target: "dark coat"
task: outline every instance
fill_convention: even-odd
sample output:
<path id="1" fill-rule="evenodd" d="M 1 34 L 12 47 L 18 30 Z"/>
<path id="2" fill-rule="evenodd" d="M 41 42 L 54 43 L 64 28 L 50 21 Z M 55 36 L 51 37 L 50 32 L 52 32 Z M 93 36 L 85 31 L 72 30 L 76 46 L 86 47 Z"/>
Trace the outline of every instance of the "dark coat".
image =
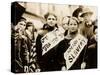
<path id="1" fill-rule="evenodd" d="M 97 42 L 93 37 L 89 40 L 88 44 L 88 48 L 86 52 L 87 60 L 86 58 L 87 66 L 86 68 L 88 69 L 91 68 L 97 68 Z"/>
<path id="2" fill-rule="evenodd" d="M 57 56 L 61 57 L 62 61 L 64 65 L 68 65 L 65 63 L 64 54 L 66 52 L 70 45 L 69 43 L 71 40 L 72 39 L 67 39 L 65 38 L 64 40 L 60 42 L 58 47 L 59 55 Z M 86 59 L 85 55 L 86 47 L 87 49 L 86 45 L 80 54 L 76 61 L 69 70 L 81 69 L 81 63 Z M 62 55 L 59 54 L 62 53 Z"/>
<path id="3" fill-rule="evenodd" d="M 59 59 L 59 53 L 60 53 L 57 49 L 58 45 L 53 48 L 45 54 L 43 56 L 42 53 L 42 49 L 41 38 L 46 34 L 39 34 L 36 41 L 36 45 L 37 59 L 37 63 L 39 64 L 41 71 L 52 71 L 61 70 L 61 66 L 63 66 L 58 62 L 61 61 L 57 59 Z M 44 26 L 46 26 L 48 25 L 44 25 L 43 29 L 45 30 L 51 31 L 54 29 L 49 27 L 49 30 L 48 29 L 48 28 Z"/>
<path id="4" fill-rule="evenodd" d="M 23 70 L 24 66 L 28 65 L 28 49 L 27 44 L 25 39 L 21 37 L 18 33 L 14 33 L 14 36 L 10 37 L 13 39 L 11 39 L 11 43 L 12 47 L 11 46 L 12 51 L 11 49 L 12 54 L 11 52 L 12 56 L 12 60 L 11 58 L 12 64 L 12 69 L 14 69 L 13 73 L 14 72 L 24 72 L 24 68 Z M 23 34 L 23 36 L 24 36 L 24 35 Z"/>

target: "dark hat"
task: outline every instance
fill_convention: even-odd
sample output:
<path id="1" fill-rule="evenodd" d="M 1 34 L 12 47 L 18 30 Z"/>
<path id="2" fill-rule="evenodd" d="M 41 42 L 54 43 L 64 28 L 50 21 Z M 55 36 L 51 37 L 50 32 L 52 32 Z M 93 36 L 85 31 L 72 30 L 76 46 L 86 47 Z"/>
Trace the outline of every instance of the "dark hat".
<path id="1" fill-rule="evenodd" d="M 77 19 L 79 15 L 82 11 L 82 7 L 78 7 L 80 8 L 75 9 L 72 14 L 73 17 L 77 17 Z"/>
<path id="2" fill-rule="evenodd" d="M 31 22 L 27 22 L 26 25 L 26 29 L 31 26 L 35 27 L 33 26 L 35 25 Z"/>
<path id="3" fill-rule="evenodd" d="M 33 23 L 32 22 L 28 22 L 27 21 L 26 26 L 33 26 Z"/>

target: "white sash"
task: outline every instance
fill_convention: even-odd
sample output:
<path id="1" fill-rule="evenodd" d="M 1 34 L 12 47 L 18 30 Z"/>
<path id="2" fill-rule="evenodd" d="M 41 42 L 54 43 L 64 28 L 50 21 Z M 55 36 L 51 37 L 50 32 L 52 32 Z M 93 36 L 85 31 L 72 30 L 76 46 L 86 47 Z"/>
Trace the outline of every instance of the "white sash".
<path id="1" fill-rule="evenodd" d="M 79 56 L 85 46 L 86 45 L 88 40 L 83 36 L 80 34 L 78 34 L 74 39 L 70 41 L 70 46 L 69 47 L 64 54 L 64 57 L 66 61 L 67 70 L 73 65 Z"/>
<path id="2" fill-rule="evenodd" d="M 64 29 L 61 27 L 59 27 L 50 32 L 45 35 L 41 38 L 42 48 L 43 52 L 42 50 L 42 55 L 43 55 L 49 51 L 54 47 L 61 41 L 64 39 Z"/>

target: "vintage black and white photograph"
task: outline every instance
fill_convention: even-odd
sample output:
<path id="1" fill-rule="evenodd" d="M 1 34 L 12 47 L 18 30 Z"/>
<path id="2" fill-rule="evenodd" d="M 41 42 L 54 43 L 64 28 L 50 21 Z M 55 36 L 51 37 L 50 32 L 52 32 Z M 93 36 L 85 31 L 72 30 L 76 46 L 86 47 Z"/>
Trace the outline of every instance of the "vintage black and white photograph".
<path id="1" fill-rule="evenodd" d="M 97 33 L 98 27 L 98 18 L 97 11 L 98 11 L 96 6 L 79 5 L 61 4 L 49 3 L 29 2 L 12 2 L 11 5 L 11 72 L 18 73 L 25 73 L 44 72 L 60 71 L 77 70 L 92 69 L 96 69 L 98 68 L 97 57 L 98 52 L 97 48 L 98 42 L 98 31 Z"/>

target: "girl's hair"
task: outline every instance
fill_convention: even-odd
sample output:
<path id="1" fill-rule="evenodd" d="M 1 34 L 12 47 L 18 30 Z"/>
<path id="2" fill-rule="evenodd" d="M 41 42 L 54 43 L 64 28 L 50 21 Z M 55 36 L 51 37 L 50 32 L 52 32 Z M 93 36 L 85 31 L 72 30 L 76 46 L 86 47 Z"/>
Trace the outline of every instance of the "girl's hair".
<path id="1" fill-rule="evenodd" d="M 36 29 L 34 28 L 34 24 L 31 22 L 27 22 L 26 25 L 26 29 L 28 29 L 28 27 L 32 26 L 32 31 L 33 39 L 35 39 L 34 34 L 34 33 Z"/>
<path id="2" fill-rule="evenodd" d="M 49 12 L 45 14 L 44 17 L 46 19 L 46 21 L 49 15 L 53 15 L 56 19 L 57 21 L 57 16 L 53 13 L 49 13 Z"/>
<path id="3" fill-rule="evenodd" d="M 31 22 L 27 22 L 26 25 L 26 30 L 29 26 L 33 26 L 34 27 L 33 23 Z"/>
<path id="4" fill-rule="evenodd" d="M 24 21 L 26 24 L 26 19 L 22 17 L 21 18 L 19 21 L 19 22 Z"/>
<path id="5" fill-rule="evenodd" d="M 33 23 L 31 22 L 27 22 L 26 24 L 26 28 L 27 30 L 29 26 L 32 26 L 33 27 L 32 31 L 34 32 L 35 31 L 36 32 L 37 31 L 36 28 L 35 28 Z"/>
<path id="6" fill-rule="evenodd" d="M 79 20 L 75 17 L 70 17 L 68 23 L 69 26 L 70 20 L 75 20 L 78 25 L 79 25 Z"/>
<path id="7" fill-rule="evenodd" d="M 68 19 L 72 16 L 66 16 L 62 18 L 62 22 L 65 18 L 69 18 Z"/>

